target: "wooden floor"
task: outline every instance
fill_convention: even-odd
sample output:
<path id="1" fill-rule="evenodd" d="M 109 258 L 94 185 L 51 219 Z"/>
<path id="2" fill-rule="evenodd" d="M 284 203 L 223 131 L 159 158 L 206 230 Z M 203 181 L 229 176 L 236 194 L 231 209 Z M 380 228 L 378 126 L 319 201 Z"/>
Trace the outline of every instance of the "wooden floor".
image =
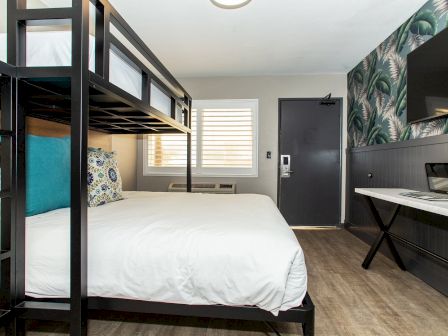
<path id="1" fill-rule="evenodd" d="M 361 269 L 361 263 L 368 250 L 368 246 L 344 230 L 319 230 L 305 231 L 295 231 L 305 252 L 309 275 L 309 292 L 316 306 L 316 335 L 333 336 L 333 335 L 356 336 L 378 335 L 385 336 L 391 335 L 448 336 L 448 298 L 439 293 L 409 273 L 400 271 L 391 261 L 378 254 L 368 271 Z M 112 316 L 117 319 L 125 318 L 126 322 L 93 320 L 89 321 L 89 336 L 95 336 L 221 336 L 258 336 L 275 335 L 264 323 L 155 316 L 151 317 L 133 316 Z M 54 324 L 40 324 L 32 323 L 29 327 L 33 330 L 27 334 L 32 336 L 53 335 L 61 335 L 67 332 L 66 326 Z M 300 324 L 277 324 L 282 335 L 302 335 Z"/>

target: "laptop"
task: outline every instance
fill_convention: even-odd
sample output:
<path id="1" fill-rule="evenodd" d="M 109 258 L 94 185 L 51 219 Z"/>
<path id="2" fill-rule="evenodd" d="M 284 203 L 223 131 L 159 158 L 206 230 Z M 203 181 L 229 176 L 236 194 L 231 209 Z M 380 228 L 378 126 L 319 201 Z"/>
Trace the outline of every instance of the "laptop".
<path id="1" fill-rule="evenodd" d="M 428 201 L 448 201 L 448 163 L 426 163 L 425 166 L 428 184 L 430 192 L 408 192 L 400 193 L 400 195 Z"/>

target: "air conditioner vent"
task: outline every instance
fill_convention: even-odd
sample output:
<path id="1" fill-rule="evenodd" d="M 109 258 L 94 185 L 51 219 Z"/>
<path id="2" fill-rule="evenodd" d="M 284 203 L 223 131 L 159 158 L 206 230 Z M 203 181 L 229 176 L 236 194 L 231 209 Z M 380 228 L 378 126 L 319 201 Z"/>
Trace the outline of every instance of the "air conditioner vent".
<path id="1" fill-rule="evenodd" d="M 192 193 L 202 193 L 225 194 L 236 194 L 236 184 L 228 183 L 221 184 L 209 183 L 192 183 Z M 186 184 L 180 183 L 170 183 L 168 190 L 170 192 L 186 192 Z"/>
<path id="2" fill-rule="evenodd" d="M 196 184 L 196 183 L 192 185 L 192 188 L 199 189 L 215 188 L 216 185 L 214 184 Z"/>

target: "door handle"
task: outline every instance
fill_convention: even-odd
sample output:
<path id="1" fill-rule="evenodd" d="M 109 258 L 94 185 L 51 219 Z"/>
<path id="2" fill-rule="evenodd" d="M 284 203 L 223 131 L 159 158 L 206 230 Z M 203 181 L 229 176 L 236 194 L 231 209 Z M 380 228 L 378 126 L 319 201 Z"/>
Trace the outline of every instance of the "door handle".
<path id="1" fill-rule="evenodd" d="M 294 173 L 291 169 L 291 155 L 281 155 L 280 160 L 280 177 L 283 178 L 289 178 L 292 173 Z"/>

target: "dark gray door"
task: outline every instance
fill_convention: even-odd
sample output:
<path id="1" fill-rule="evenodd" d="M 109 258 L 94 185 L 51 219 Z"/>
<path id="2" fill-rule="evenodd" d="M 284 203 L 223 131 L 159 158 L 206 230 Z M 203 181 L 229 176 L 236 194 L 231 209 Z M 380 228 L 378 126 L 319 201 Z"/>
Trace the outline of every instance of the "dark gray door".
<path id="1" fill-rule="evenodd" d="M 315 99 L 279 99 L 279 152 L 278 201 L 280 210 L 290 226 L 331 226 L 338 225 L 340 221 L 341 137 L 341 99 L 333 100 L 334 104 L 323 104 L 323 100 Z"/>

